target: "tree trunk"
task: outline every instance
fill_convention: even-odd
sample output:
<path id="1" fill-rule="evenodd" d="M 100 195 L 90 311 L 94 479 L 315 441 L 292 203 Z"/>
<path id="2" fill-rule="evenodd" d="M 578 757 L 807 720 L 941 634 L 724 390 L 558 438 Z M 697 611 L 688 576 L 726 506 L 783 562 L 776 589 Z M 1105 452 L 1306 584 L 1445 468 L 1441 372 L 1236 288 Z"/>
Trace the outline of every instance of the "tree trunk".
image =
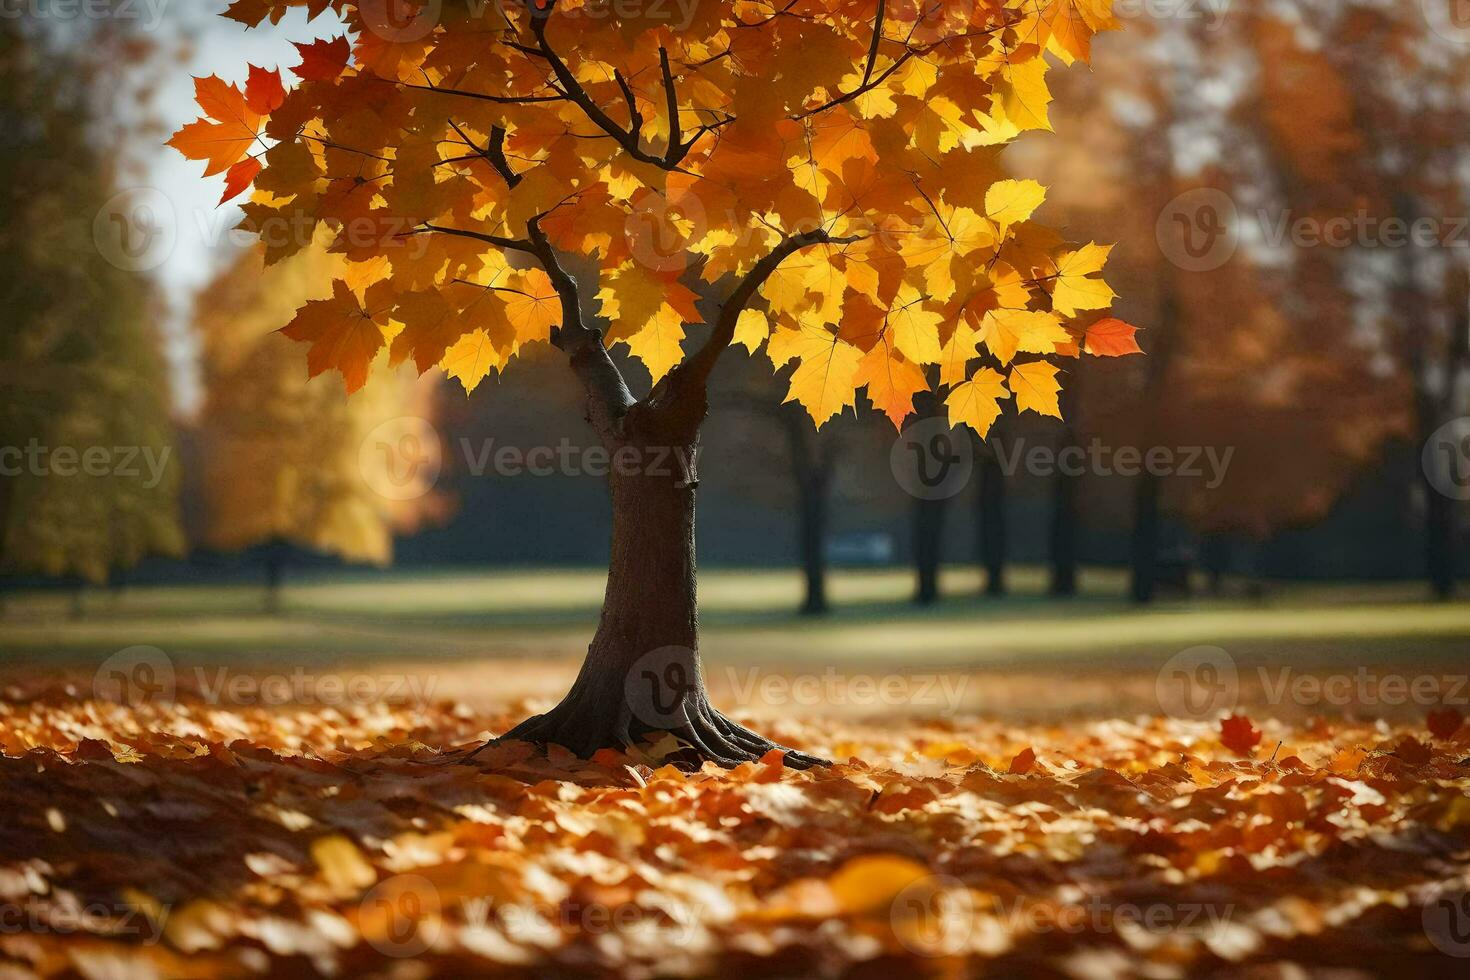
<path id="1" fill-rule="evenodd" d="M 1132 576 L 1131 581 L 1131 593 L 1134 600 L 1140 603 L 1150 603 L 1156 592 L 1160 527 L 1159 499 L 1160 491 L 1159 478 L 1145 471 L 1139 478 L 1136 491 L 1131 551 Z"/>
<path id="2" fill-rule="evenodd" d="M 1049 593 L 1057 597 L 1074 597 L 1077 591 L 1078 543 L 1077 495 L 1080 477 L 1066 467 L 1058 469 L 1053 481 L 1053 502 L 1049 538 L 1051 565 Z M 1061 406 L 1064 423 L 1058 439 L 1058 459 L 1063 458 L 1068 449 L 1080 449 L 1077 438 L 1076 421 L 1080 400 L 1076 389 L 1081 379 L 1081 369 L 1074 372 L 1073 381 L 1061 393 Z"/>
<path id="3" fill-rule="evenodd" d="M 1456 502 L 1446 495 L 1435 485 L 1428 467 L 1422 466 L 1420 480 L 1425 496 L 1425 551 L 1426 571 L 1433 596 L 1442 601 L 1452 599 L 1456 589 L 1456 558 L 1455 539 L 1457 532 L 1455 508 Z M 1440 426 L 1441 418 L 1433 398 L 1419 397 L 1419 446 L 1426 446 Z"/>
<path id="4" fill-rule="evenodd" d="M 940 597 L 939 577 L 942 558 L 942 545 L 945 510 L 947 501 L 943 499 L 931 500 L 917 499 L 914 512 L 914 544 L 916 579 L 915 603 L 921 605 L 933 605 Z"/>
<path id="5" fill-rule="evenodd" d="M 826 567 L 825 544 L 828 506 L 825 487 L 820 485 L 802 490 L 800 529 L 800 544 L 805 586 L 803 603 L 799 610 L 802 615 L 825 615 L 829 610 L 826 588 Z"/>
<path id="6" fill-rule="evenodd" d="M 798 548 L 804 575 L 804 599 L 799 611 L 804 615 L 823 615 L 829 611 L 826 589 L 826 541 L 832 464 L 828 454 L 819 445 L 806 416 L 787 406 L 782 406 L 780 412 L 787 431 L 798 502 Z"/>
<path id="7" fill-rule="evenodd" d="M 981 455 L 980 470 L 978 522 L 978 542 L 980 557 L 986 572 L 985 595 L 993 597 L 1001 597 L 1007 595 L 1006 568 L 1008 547 L 1006 517 L 1006 493 L 1005 474 L 994 451 L 987 451 Z"/>
<path id="8" fill-rule="evenodd" d="M 576 681 L 563 701 L 550 712 L 530 718 L 505 735 L 505 739 L 560 744 L 584 759 L 602 748 L 624 749 L 672 734 L 689 748 L 672 758 L 695 765 L 706 759 L 727 766 L 758 758 L 778 745 L 725 718 L 709 703 L 699 658 L 695 554 L 695 480 L 678 461 L 693 463 L 696 443 L 675 448 L 668 467 L 650 465 L 632 476 L 616 470 L 610 478 L 612 505 L 612 548 L 601 620 Z M 787 764 L 804 767 L 821 761 L 801 753 L 787 752 Z M 662 451 L 641 447 L 644 461 L 654 461 Z"/>
<path id="9" fill-rule="evenodd" d="M 273 541 L 267 545 L 265 560 L 265 570 L 266 584 L 264 600 L 264 607 L 267 614 L 278 615 L 281 608 L 281 596 L 287 560 L 286 555 L 287 545 L 279 541 Z"/>

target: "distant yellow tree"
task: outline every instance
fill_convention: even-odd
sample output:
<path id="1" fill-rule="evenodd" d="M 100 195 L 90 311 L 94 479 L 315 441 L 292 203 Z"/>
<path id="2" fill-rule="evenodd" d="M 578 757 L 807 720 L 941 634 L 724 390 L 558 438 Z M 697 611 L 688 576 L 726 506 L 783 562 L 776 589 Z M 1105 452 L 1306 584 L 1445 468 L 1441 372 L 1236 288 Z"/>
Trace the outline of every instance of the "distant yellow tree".
<path id="1" fill-rule="evenodd" d="M 318 284 L 340 272 L 341 259 L 318 246 L 262 272 L 262 254 L 253 249 L 220 274 L 198 297 L 196 320 L 201 340 L 206 399 L 201 418 L 202 481 L 206 504 L 204 544 L 226 551 L 265 545 L 271 607 L 275 609 L 287 546 L 294 545 L 382 566 L 392 559 L 392 536 L 444 511 L 446 499 L 433 491 L 438 448 L 426 426 L 432 407 L 433 378 L 420 380 L 413 371 L 387 370 L 364 398 L 347 401 L 327 379 L 309 380 L 295 346 L 276 330 L 299 304 L 318 297 Z M 418 440 L 409 447 L 399 446 L 402 439 Z"/>

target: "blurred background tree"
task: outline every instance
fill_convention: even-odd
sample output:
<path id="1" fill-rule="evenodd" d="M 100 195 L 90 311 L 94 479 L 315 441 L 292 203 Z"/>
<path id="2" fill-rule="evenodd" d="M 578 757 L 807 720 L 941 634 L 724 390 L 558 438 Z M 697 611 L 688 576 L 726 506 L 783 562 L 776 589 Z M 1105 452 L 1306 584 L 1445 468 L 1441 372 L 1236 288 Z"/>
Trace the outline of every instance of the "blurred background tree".
<path id="1" fill-rule="evenodd" d="M 182 552 L 169 382 L 155 324 L 160 302 L 150 281 L 109 262 L 93 238 L 93 218 L 119 189 L 120 157 L 105 146 L 111 96 L 104 80 L 144 59 L 149 49 L 126 35 L 99 31 L 94 45 L 58 47 L 20 18 L 0 19 L 0 172 L 0 262 L 7 327 L 0 337 L 0 445 L 25 451 L 32 445 L 46 451 L 24 461 L 11 457 L 0 481 L 0 568 L 100 584 L 152 553 L 176 555 Z M 108 461 L 84 465 L 88 448 L 105 452 Z M 151 472 L 144 458 L 160 461 L 161 473 Z"/>
<path id="2" fill-rule="evenodd" d="M 261 249 L 247 250 L 198 296 L 196 314 L 206 395 L 198 426 L 205 517 L 202 544 L 223 551 L 257 549 L 266 568 L 268 609 L 277 610 L 284 571 L 293 548 L 302 548 L 356 562 L 388 565 L 393 555 L 393 536 L 449 514 L 449 499 L 432 486 L 443 456 L 431 426 L 435 416 L 436 376 L 421 379 L 412 370 L 377 369 L 386 374 L 357 398 L 346 400 L 328 378 L 309 379 L 298 349 L 277 331 L 304 301 L 321 298 L 311 291 L 341 273 L 345 263 L 318 242 L 292 258 L 265 269 Z"/>

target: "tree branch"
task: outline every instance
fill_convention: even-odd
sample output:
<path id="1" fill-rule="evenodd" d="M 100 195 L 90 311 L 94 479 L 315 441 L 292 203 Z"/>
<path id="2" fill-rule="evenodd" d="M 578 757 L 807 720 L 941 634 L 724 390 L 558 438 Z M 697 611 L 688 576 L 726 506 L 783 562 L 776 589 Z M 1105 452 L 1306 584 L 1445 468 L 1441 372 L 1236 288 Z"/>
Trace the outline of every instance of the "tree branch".
<path id="1" fill-rule="evenodd" d="M 551 342 L 568 355 L 571 367 L 581 382 L 588 397 L 588 419 L 605 443 L 615 443 L 622 437 L 622 419 L 635 402 L 621 373 L 606 351 L 600 330 L 591 325 L 584 314 L 576 280 L 565 268 L 555 248 L 541 227 L 538 216 L 528 221 L 530 251 L 540 261 L 560 299 L 563 313 L 563 325 L 552 332 Z"/>
<path id="2" fill-rule="evenodd" d="M 537 255 L 533 242 L 523 239 L 516 239 L 468 230 L 447 227 L 426 223 L 420 227 L 409 231 L 404 235 L 413 235 L 425 233 L 436 233 L 476 240 L 502 248 Z"/>
<path id="3" fill-rule="evenodd" d="M 713 329 L 699 350 L 685 360 L 679 369 L 682 384 L 692 384 L 702 391 L 715 365 L 724 351 L 732 343 L 739 317 L 761 286 L 785 259 L 796 252 L 815 244 L 848 244 L 861 240 L 862 235 L 834 236 L 821 228 L 785 238 L 749 270 L 722 304 Z"/>
<path id="4" fill-rule="evenodd" d="M 614 139 L 630 155 L 639 160 L 666 169 L 672 168 L 665 159 L 642 148 L 636 131 L 630 131 L 617 124 L 596 102 L 576 78 L 568 67 L 549 45 L 545 35 L 547 18 L 532 17 L 532 31 L 539 45 L 539 49 L 532 49 L 548 62 L 567 99 L 581 108 L 591 122 Z M 518 50 L 524 46 L 515 45 Z"/>
<path id="5" fill-rule="evenodd" d="M 661 45 L 659 49 L 661 71 L 666 99 L 666 111 L 669 118 L 669 140 L 665 158 L 671 166 L 687 153 L 687 147 L 682 146 L 678 101 L 675 85 L 666 48 Z"/>

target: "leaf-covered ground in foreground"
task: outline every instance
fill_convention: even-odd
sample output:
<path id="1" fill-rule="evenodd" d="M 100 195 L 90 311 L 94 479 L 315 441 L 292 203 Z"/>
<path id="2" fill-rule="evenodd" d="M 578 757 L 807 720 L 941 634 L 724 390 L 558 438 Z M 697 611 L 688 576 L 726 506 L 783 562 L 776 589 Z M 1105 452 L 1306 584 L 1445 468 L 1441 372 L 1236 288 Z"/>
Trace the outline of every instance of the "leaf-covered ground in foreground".
<path id="1" fill-rule="evenodd" d="M 749 975 L 1252 976 L 1462 975 L 1470 948 L 1470 915 L 1463 912 L 1470 838 L 1470 728 L 1443 714 L 1414 727 L 1328 722 L 1295 727 L 1249 722 L 1109 721 L 1025 730 L 993 723 L 765 724 L 786 742 L 849 763 L 798 773 L 772 763 L 690 773 L 608 753 L 591 762 L 499 744 L 465 765 L 463 751 L 525 710 L 487 716 L 460 706 L 224 710 L 197 702 L 124 706 L 49 693 L 0 701 L 0 978 L 79 976 L 98 978 L 252 976 Z"/>

